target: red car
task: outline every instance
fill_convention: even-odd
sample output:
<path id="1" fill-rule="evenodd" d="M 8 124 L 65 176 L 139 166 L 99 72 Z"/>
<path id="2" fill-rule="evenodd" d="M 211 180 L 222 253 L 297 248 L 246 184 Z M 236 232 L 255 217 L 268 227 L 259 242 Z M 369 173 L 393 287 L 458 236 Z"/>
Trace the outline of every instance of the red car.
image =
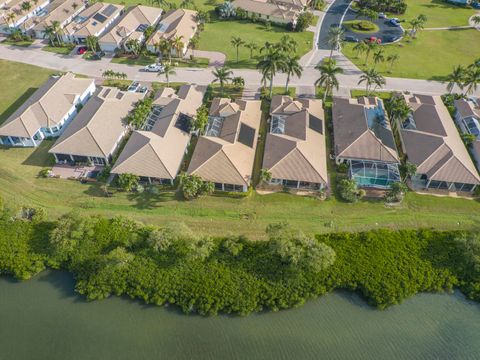
<path id="1" fill-rule="evenodd" d="M 82 55 L 86 53 L 88 49 L 86 46 L 81 46 L 83 47 L 79 47 L 77 50 L 77 54 L 79 55 Z"/>
<path id="2" fill-rule="evenodd" d="M 368 39 L 369 41 L 370 42 L 375 42 L 379 44 L 381 43 L 381 39 L 377 38 L 373 36 Z"/>

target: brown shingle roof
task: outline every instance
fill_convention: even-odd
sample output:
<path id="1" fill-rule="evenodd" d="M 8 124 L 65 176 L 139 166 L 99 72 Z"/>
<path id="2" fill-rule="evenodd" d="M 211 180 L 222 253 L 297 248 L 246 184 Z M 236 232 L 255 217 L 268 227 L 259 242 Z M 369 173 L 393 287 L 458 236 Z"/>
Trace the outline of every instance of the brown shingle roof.
<path id="1" fill-rule="evenodd" d="M 399 163 L 399 159 L 391 129 L 387 119 L 384 125 L 375 124 L 369 125 L 367 117 L 366 110 L 375 107 L 378 103 L 378 99 L 374 98 L 347 99 L 335 97 L 332 110 L 333 119 L 335 156 L 342 158 L 360 159 L 395 163 Z"/>
<path id="2" fill-rule="evenodd" d="M 182 37 L 183 41 L 186 42 L 197 32 L 197 23 L 196 19 L 198 14 L 196 11 L 184 9 L 177 9 L 167 12 L 160 22 L 159 27 L 152 35 L 150 39 L 146 42 L 150 45 L 153 46 L 160 41 L 161 38 L 168 39 L 177 37 Z"/>
<path id="3" fill-rule="evenodd" d="M 410 106 L 417 129 L 402 129 L 400 133 L 409 160 L 417 166 L 417 172 L 428 176 L 430 180 L 475 184 L 480 184 L 480 178 L 454 123 L 447 109 L 439 96 L 413 95 L 404 97 Z"/>
<path id="4" fill-rule="evenodd" d="M 273 178 L 321 183 L 326 184 L 328 180 L 326 160 L 326 147 L 324 130 L 325 126 L 323 109 L 321 100 L 307 100 L 295 101 L 286 96 L 273 96 L 271 104 L 271 116 L 282 116 L 285 120 L 285 134 L 268 133 L 266 139 L 265 152 L 262 166 L 271 172 Z M 310 121 L 320 121 L 320 127 L 316 126 L 312 128 Z"/>

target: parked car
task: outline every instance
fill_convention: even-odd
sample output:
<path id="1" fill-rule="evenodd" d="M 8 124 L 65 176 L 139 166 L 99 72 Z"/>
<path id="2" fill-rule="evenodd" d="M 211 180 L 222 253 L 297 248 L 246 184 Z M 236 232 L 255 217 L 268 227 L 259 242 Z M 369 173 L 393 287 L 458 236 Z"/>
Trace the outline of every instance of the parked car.
<path id="1" fill-rule="evenodd" d="M 399 19 L 397 18 L 392 18 L 394 19 L 390 19 L 389 22 L 392 25 L 397 27 L 401 26 L 400 23 Z"/>
<path id="2" fill-rule="evenodd" d="M 346 35 L 344 39 L 345 41 L 350 42 L 354 42 L 358 43 L 359 41 L 359 39 L 355 37 L 350 35 Z"/>
<path id="3" fill-rule="evenodd" d="M 381 19 L 386 19 L 387 17 L 387 15 L 385 13 L 381 12 L 378 14 L 378 17 Z"/>
<path id="4" fill-rule="evenodd" d="M 396 41 L 400 39 L 400 36 L 384 36 L 383 38 L 383 42 L 386 43 L 391 43 Z"/>
<path id="5" fill-rule="evenodd" d="M 148 90 L 149 89 L 145 86 L 141 86 L 137 91 L 137 92 L 142 93 L 146 93 Z"/>
<path id="6" fill-rule="evenodd" d="M 127 89 L 128 92 L 137 92 L 137 91 L 140 87 L 140 83 L 135 81 L 130 84 L 130 85 Z"/>
<path id="7" fill-rule="evenodd" d="M 106 55 L 105 54 L 103 51 L 98 51 L 100 52 L 97 52 L 91 56 L 91 60 L 99 60 Z"/>
<path id="8" fill-rule="evenodd" d="M 368 41 L 372 43 L 373 42 L 375 42 L 379 44 L 383 41 L 381 39 L 374 36 L 370 36 L 372 37 L 368 38 Z"/>
<path id="9" fill-rule="evenodd" d="M 88 49 L 86 46 L 81 46 L 77 48 L 77 53 L 78 55 L 82 55 L 86 53 Z"/>
<path id="10" fill-rule="evenodd" d="M 155 64 L 151 64 L 144 67 L 144 71 L 149 72 L 163 72 L 164 68 L 163 65 L 156 63 Z"/>
<path id="11" fill-rule="evenodd" d="M 480 9 L 480 2 L 473 2 L 472 1 L 471 6 L 477 9 Z"/>

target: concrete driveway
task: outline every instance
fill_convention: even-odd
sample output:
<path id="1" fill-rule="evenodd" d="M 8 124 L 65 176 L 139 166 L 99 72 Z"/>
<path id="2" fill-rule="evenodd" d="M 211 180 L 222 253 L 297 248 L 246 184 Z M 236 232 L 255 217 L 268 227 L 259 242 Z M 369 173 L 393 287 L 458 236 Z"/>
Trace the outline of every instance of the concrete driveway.
<path id="1" fill-rule="evenodd" d="M 395 41 L 399 39 L 403 36 L 404 32 L 402 28 L 394 26 L 389 23 L 389 19 L 377 19 L 374 23 L 379 27 L 379 31 L 372 33 L 359 33 L 351 31 L 344 27 L 345 32 L 345 36 L 352 36 L 356 38 L 360 41 L 371 37 L 375 37 L 381 39 L 382 43 L 389 43 Z M 357 13 L 349 9 L 347 12 L 343 21 L 362 20 L 368 20 L 362 17 L 356 18 Z"/>

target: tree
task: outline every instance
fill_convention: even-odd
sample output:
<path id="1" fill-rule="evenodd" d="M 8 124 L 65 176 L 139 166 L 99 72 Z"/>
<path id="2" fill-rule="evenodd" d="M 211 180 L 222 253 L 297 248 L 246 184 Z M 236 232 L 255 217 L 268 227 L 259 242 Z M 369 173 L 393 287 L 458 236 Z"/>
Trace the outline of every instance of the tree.
<path id="1" fill-rule="evenodd" d="M 400 56 L 397 54 L 390 54 L 389 56 L 388 54 L 386 61 L 390 64 L 389 73 L 392 73 L 392 70 L 395 63 L 399 61 Z"/>
<path id="2" fill-rule="evenodd" d="M 475 26 L 476 26 L 480 25 L 480 15 L 476 15 L 472 17 L 471 20 Z"/>
<path id="3" fill-rule="evenodd" d="M 227 67 L 225 66 L 220 68 L 214 68 L 216 69 L 212 71 L 212 73 L 214 77 L 213 83 L 218 82 L 220 85 L 221 96 L 225 95 L 224 94 L 224 87 L 225 83 L 227 83 L 232 80 L 232 78 L 233 72 Z"/>
<path id="4" fill-rule="evenodd" d="M 334 50 L 339 50 L 344 42 L 343 38 L 344 34 L 344 31 L 342 27 L 331 27 L 328 33 L 328 43 L 330 47 L 331 51 L 330 52 L 329 59 L 332 59 Z"/>
<path id="5" fill-rule="evenodd" d="M 180 183 L 180 188 L 185 199 L 190 200 L 198 197 L 205 194 L 212 194 L 214 190 L 214 186 L 213 183 L 204 181 L 201 178 L 201 177 L 195 174 L 189 174 L 183 173 L 179 175 Z"/>
<path id="6" fill-rule="evenodd" d="M 244 245 L 244 243 L 247 239 L 243 236 L 242 235 L 238 236 L 231 235 L 227 235 L 222 242 L 221 247 L 224 251 L 235 257 L 238 256 L 243 249 Z"/>
<path id="7" fill-rule="evenodd" d="M 339 83 L 336 75 L 344 73 L 342 68 L 336 66 L 336 60 L 332 58 L 328 61 L 325 59 L 314 68 L 320 71 L 320 77 L 315 82 L 315 86 L 319 86 L 325 88 L 324 96 L 323 97 L 323 101 L 325 102 L 327 95 L 332 93 L 334 88 L 339 89 Z"/>
<path id="8" fill-rule="evenodd" d="M 419 30 L 423 29 L 427 20 L 427 18 L 425 15 L 421 14 L 417 17 L 418 18 L 413 19 L 409 22 L 411 27 L 410 31 L 410 35 L 414 40 Z"/>
<path id="9" fill-rule="evenodd" d="M 175 36 L 175 37 L 172 42 L 172 46 L 175 51 L 176 55 L 178 58 L 182 57 L 183 53 L 184 46 L 185 46 L 183 42 L 183 36 Z"/>
<path id="10" fill-rule="evenodd" d="M 237 16 L 236 15 L 236 11 L 231 2 L 230 1 L 226 1 L 216 9 L 220 17 L 224 19 L 226 19 Z"/>
<path id="11" fill-rule="evenodd" d="M 365 53 L 367 50 L 367 44 L 363 41 L 359 41 L 353 48 L 353 49 L 356 53 L 356 57 L 359 58 L 361 54 Z"/>
<path id="12" fill-rule="evenodd" d="M 307 236 L 302 232 L 294 229 L 287 223 L 276 223 L 268 226 L 266 231 L 269 238 L 269 244 L 272 251 L 285 263 L 290 266 L 293 270 L 297 271 L 302 268 L 318 273 L 330 267 L 335 261 L 335 252 L 331 247 L 311 237 Z"/>
<path id="13" fill-rule="evenodd" d="M 480 68 L 478 67 L 472 67 L 474 68 L 469 68 L 465 75 L 464 83 L 465 89 L 465 95 L 470 95 L 474 93 L 477 89 L 479 84 L 480 84 Z"/>
<path id="14" fill-rule="evenodd" d="M 233 77 L 232 82 L 232 84 L 236 87 L 240 89 L 245 85 L 245 81 L 243 77 L 237 76 L 239 77 Z"/>
<path id="15" fill-rule="evenodd" d="M 240 46 L 244 45 L 244 41 L 239 37 L 232 37 L 231 39 L 231 43 L 234 47 L 236 50 L 236 61 L 238 64 L 239 58 L 239 50 Z"/>
<path id="16" fill-rule="evenodd" d="M 283 35 L 280 39 L 274 46 L 276 48 L 287 55 L 294 55 L 297 53 L 298 47 L 298 43 L 289 35 Z"/>
<path id="17" fill-rule="evenodd" d="M 409 161 L 407 160 L 404 165 L 401 166 L 401 169 L 404 175 L 404 177 L 403 182 L 406 183 L 406 182 L 409 178 L 411 179 L 416 174 L 417 170 L 417 166 Z"/>
<path id="18" fill-rule="evenodd" d="M 380 48 L 381 49 L 376 50 L 374 53 L 373 57 L 374 61 L 374 66 L 373 68 L 374 70 L 377 64 L 385 61 L 384 52 L 384 50 Z"/>
<path id="19" fill-rule="evenodd" d="M 86 39 L 86 44 L 88 48 L 91 52 L 96 52 L 98 48 L 98 39 L 97 37 L 93 35 L 89 35 Z"/>
<path id="20" fill-rule="evenodd" d="M 386 192 L 385 197 L 385 201 L 388 203 L 398 203 L 402 201 L 406 192 L 408 191 L 408 187 L 402 182 L 395 182 L 390 185 L 390 189 Z"/>
<path id="21" fill-rule="evenodd" d="M 177 223 L 173 223 L 167 224 L 164 228 L 160 229 L 154 229 L 150 231 L 147 237 L 147 242 L 152 249 L 156 252 L 165 252 L 180 244 L 195 241 L 197 236 L 191 229 L 182 222 Z"/>
<path id="22" fill-rule="evenodd" d="M 365 72 L 365 73 L 361 75 L 358 84 L 359 85 L 365 82 L 366 86 L 366 95 L 368 96 L 373 85 L 375 90 L 382 87 L 386 84 L 385 78 L 381 75 L 374 69 L 370 69 Z"/>
<path id="23" fill-rule="evenodd" d="M 21 3 L 21 11 L 24 12 L 29 12 L 31 10 L 32 6 L 30 2 L 29 1 L 25 1 Z"/>
<path id="24" fill-rule="evenodd" d="M 141 46 L 140 41 L 139 43 L 138 39 L 128 39 L 125 44 L 127 49 L 136 57 L 140 54 Z"/>
<path id="25" fill-rule="evenodd" d="M 128 173 L 124 173 L 119 175 L 117 181 L 118 186 L 123 190 L 126 191 L 132 191 L 139 183 L 139 177 L 136 175 Z"/>
<path id="26" fill-rule="evenodd" d="M 62 35 L 63 35 L 63 31 L 61 25 L 59 21 L 54 20 L 53 22 L 52 20 L 51 26 L 53 33 L 54 34 L 56 39 L 59 46 L 63 44 Z"/>
<path id="27" fill-rule="evenodd" d="M 16 14 L 12 12 L 10 12 L 6 15 L 5 20 L 7 23 L 8 24 L 12 24 L 13 22 L 16 18 Z"/>
<path id="28" fill-rule="evenodd" d="M 170 76 L 172 75 L 176 75 L 176 73 L 173 66 L 169 63 L 167 63 L 163 65 L 163 73 L 165 77 L 167 83 L 167 87 L 171 86 L 170 85 Z M 158 73 L 158 75 L 161 75 L 161 73 Z"/>
<path id="29" fill-rule="evenodd" d="M 394 94 L 386 103 L 386 107 L 387 111 L 392 123 L 392 126 L 395 127 L 399 123 L 400 123 L 410 115 L 411 109 L 407 103 L 402 95 Z"/>
<path id="30" fill-rule="evenodd" d="M 297 21 L 295 28 L 296 32 L 301 32 L 305 31 L 308 27 L 312 25 L 315 18 L 313 14 L 312 13 L 308 11 L 304 11 L 298 16 Z"/>
<path id="31" fill-rule="evenodd" d="M 270 80 L 270 84 L 269 97 L 271 98 L 273 94 L 273 80 L 276 73 L 285 69 L 286 65 L 285 56 L 281 52 L 276 49 L 270 49 L 264 57 L 257 65 L 257 67 L 265 78 L 267 78 Z"/>
<path id="32" fill-rule="evenodd" d="M 197 18 L 196 21 L 201 24 L 209 23 L 211 20 L 210 12 L 205 10 L 199 10 L 197 14 Z"/>
<path id="33" fill-rule="evenodd" d="M 192 125 L 194 130 L 198 130 L 201 136 L 204 132 L 207 124 L 208 124 L 209 116 L 209 111 L 207 106 L 206 105 L 202 105 L 197 111 L 197 113 L 193 121 Z"/>
<path id="34" fill-rule="evenodd" d="M 448 82 L 447 85 L 447 89 L 450 94 L 451 94 L 455 86 L 458 86 L 462 91 L 464 87 L 464 82 L 466 69 L 461 65 L 457 65 L 459 66 L 454 67 L 453 71 L 447 77 L 446 81 Z"/>
<path id="35" fill-rule="evenodd" d="M 189 41 L 188 47 L 192 50 L 192 57 L 194 57 L 194 50 L 198 47 L 199 43 L 199 37 L 197 36 L 193 36 Z"/>
<path id="36" fill-rule="evenodd" d="M 263 182 L 268 182 L 272 179 L 272 175 L 270 171 L 268 169 L 262 168 L 260 171 L 260 181 Z"/>
<path id="37" fill-rule="evenodd" d="M 56 38 L 54 30 L 52 27 L 53 26 L 46 26 L 44 30 L 44 38 L 48 38 L 48 39 L 50 46 L 55 46 L 55 42 Z"/>
<path id="38" fill-rule="evenodd" d="M 367 65 L 369 56 L 371 52 L 376 50 L 378 46 L 378 43 L 374 41 L 370 41 L 366 42 L 366 47 L 365 51 L 366 55 L 365 60 L 365 65 Z"/>
<path id="39" fill-rule="evenodd" d="M 285 93 L 288 94 L 290 78 L 293 74 L 299 78 L 301 77 L 303 71 L 303 67 L 300 65 L 299 60 L 299 56 L 287 56 L 285 60 L 285 65 L 283 71 L 283 72 L 287 74 L 287 77 L 285 87 Z"/>
<path id="40" fill-rule="evenodd" d="M 354 203 L 358 201 L 362 196 L 362 192 L 358 189 L 356 181 L 353 179 L 343 178 L 338 181 L 337 188 L 340 198 L 347 202 Z"/>
<path id="41" fill-rule="evenodd" d="M 255 51 L 258 50 L 258 45 L 254 42 L 253 41 L 251 42 L 246 44 L 245 46 L 250 52 L 250 59 L 252 59 Z"/>

